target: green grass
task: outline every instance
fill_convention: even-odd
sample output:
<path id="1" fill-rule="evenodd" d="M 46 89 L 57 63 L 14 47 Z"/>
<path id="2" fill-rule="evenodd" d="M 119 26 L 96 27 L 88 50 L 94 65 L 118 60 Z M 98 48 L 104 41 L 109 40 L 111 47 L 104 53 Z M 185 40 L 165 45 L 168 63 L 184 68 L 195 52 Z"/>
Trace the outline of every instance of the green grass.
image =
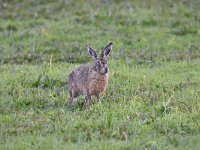
<path id="1" fill-rule="evenodd" d="M 200 2 L 195 0 L 191 1 L 155 1 L 151 0 L 141 1 L 137 0 L 117 1 L 110 1 L 98 0 L 93 2 L 80 0 L 75 2 L 71 0 L 65 1 L 21 0 L 12 1 L 2 0 L 0 4 L 0 103 L 0 149 L 132 149 L 199 149 L 200 145 L 200 38 Z M 71 70 L 82 63 L 93 63 L 86 48 L 87 43 L 99 50 L 109 43 L 113 42 L 113 50 L 109 59 L 110 72 L 108 89 L 101 97 L 101 102 L 93 101 L 90 108 L 86 109 L 84 102 L 84 97 L 79 97 L 77 102 L 72 108 L 67 101 L 69 96 L 66 87 L 67 77 Z"/>

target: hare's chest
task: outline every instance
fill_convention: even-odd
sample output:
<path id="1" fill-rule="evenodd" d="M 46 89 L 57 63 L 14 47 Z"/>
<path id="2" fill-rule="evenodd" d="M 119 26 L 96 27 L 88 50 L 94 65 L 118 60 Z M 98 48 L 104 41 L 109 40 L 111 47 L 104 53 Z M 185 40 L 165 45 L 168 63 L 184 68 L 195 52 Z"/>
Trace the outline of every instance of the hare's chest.
<path id="1" fill-rule="evenodd" d="M 90 94 L 94 95 L 98 95 L 104 91 L 106 90 L 108 82 L 108 75 L 99 75 L 99 76 L 92 78 L 94 79 L 90 82 L 89 86 L 89 90 Z"/>

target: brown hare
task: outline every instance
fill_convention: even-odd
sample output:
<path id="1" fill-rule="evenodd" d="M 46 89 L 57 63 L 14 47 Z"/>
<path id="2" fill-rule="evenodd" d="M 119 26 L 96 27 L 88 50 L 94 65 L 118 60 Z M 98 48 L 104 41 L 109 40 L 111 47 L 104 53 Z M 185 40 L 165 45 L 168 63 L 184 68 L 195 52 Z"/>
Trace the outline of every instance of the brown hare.
<path id="1" fill-rule="evenodd" d="M 73 103 L 74 98 L 76 98 L 81 95 L 84 95 L 86 100 L 86 106 L 89 107 L 91 99 L 91 96 L 96 96 L 98 102 L 99 100 L 99 96 L 102 92 L 106 90 L 108 82 L 108 72 L 109 68 L 108 67 L 107 58 L 110 53 L 112 49 L 112 43 L 109 43 L 102 51 L 99 57 L 97 56 L 96 52 L 93 48 L 89 47 L 88 46 L 88 51 L 89 53 L 92 57 L 94 61 L 94 64 L 92 65 L 85 64 L 81 65 L 72 71 L 69 75 L 68 84 L 68 88 L 70 96 L 70 103 Z"/>

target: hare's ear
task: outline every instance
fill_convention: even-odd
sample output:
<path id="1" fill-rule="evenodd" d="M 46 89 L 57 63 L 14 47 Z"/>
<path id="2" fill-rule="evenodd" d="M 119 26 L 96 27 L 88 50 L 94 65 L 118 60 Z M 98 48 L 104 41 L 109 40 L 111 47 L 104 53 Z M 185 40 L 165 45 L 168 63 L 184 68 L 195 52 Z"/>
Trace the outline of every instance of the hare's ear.
<path id="1" fill-rule="evenodd" d="M 109 43 L 103 50 L 101 56 L 102 57 L 107 57 L 110 53 L 112 49 L 112 43 Z"/>
<path id="2" fill-rule="evenodd" d="M 94 49 L 90 47 L 88 47 L 88 50 L 89 54 L 94 58 L 92 59 L 97 59 L 97 55 Z"/>

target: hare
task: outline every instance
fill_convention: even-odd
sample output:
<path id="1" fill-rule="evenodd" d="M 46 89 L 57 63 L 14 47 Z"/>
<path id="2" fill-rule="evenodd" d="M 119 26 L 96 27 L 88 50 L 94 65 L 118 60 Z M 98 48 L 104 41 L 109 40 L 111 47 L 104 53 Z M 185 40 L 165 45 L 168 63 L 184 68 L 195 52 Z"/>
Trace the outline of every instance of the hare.
<path id="1" fill-rule="evenodd" d="M 112 43 L 109 43 L 102 51 L 99 57 L 97 55 L 95 50 L 91 47 L 87 47 L 89 53 L 92 57 L 94 61 L 94 64 L 92 65 L 85 64 L 81 65 L 72 71 L 69 75 L 68 84 L 68 88 L 70 96 L 70 100 L 69 98 L 70 103 L 73 103 L 74 98 L 76 98 L 81 95 L 84 95 L 85 97 L 86 102 L 86 106 L 89 107 L 91 99 L 91 96 L 96 96 L 98 102 L 99 100 L 99 95 L 106 90 L 108 82 L 108 73 L 109 69 L 108 67 L 107 58 L 110 53 L 112 49 Z"/>

